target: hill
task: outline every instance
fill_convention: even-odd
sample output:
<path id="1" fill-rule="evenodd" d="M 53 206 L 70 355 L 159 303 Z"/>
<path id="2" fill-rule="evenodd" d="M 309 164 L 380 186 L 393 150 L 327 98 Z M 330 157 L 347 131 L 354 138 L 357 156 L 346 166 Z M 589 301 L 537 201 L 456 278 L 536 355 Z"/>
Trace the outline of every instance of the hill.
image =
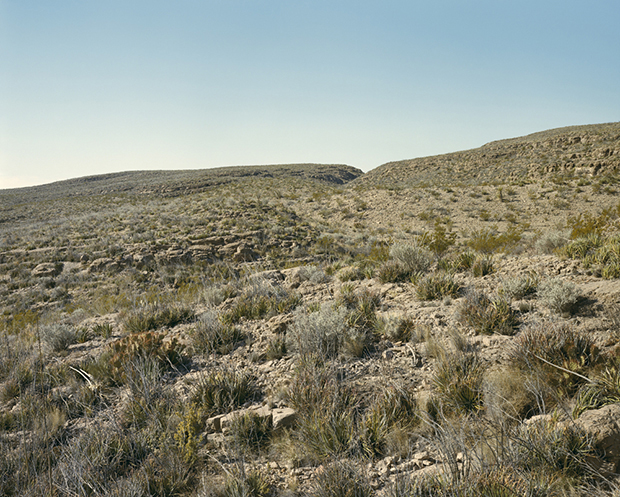
<path id="1" fill-rule="evenodd" d="M 33 187 L 0 190 L 0 206 L 4 203 L 18 203 L 23 199 L 30 201 L 47 200 L 55 198 L 99 194 L 122 193 L 131 193 L 145 195 L 159 195 L 172 196 L 201 191 L 205 189 L 234 182 L 246 181 L 259 178 L 294 178 L 318 181 L 333 184 L 343 184 L 363 175 L 362 170 L 346 165 L 303 164 L 287 164 L 285 165 L 239 166 L 192 170 L 134 171 L 87 176 Z"/>
<path id="2" fill-rule="evenodd" d="M 430 185 L 435 186 L 493 184 L 511 182 L 527 182 L 557 175 L 580 176 L 593 176 L 617 173 L 620 168 L 620 123 L 565 127 L 536 133 L 521 137 L 491 142 L 475 149 L 428 157 L 389 162 L 378 167 L 356 180 L 351 186 L 359 184 L 388 187 L 404 187 Z"/>

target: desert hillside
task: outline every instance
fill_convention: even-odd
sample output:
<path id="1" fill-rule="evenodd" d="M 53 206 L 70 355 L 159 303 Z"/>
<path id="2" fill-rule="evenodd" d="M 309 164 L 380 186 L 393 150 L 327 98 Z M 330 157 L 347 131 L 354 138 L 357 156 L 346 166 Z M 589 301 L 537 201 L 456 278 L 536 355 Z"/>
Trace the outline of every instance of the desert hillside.
<path id="1" fill-rule="evenodd" d="M 536 181 L 557 175 L 586 176 L 616 174 L 620 165 L 620 123 L 605 124 L 560 128 L 532 134 L 522 137 L 492 142 L 476 149 L 436 156 L 386 163 L 358 179 L 356 183 L 387 187 L 478 185 L 485 183 Z"/>
<path id="2" fill-rule="evenodd" d="M 366 174 L 348 165 L 257 166 L 200 171 L 142 171 L 82 178 L 38 187 L 0 191 L 0 495 L 257 497 L 278 496 L 356 497 L 469 496 L 614 496 L 620 493 L 620 318 L 619 153 L 620 123 L 559 129 L 492 143 L 471 151 L 386 164 Z"/>

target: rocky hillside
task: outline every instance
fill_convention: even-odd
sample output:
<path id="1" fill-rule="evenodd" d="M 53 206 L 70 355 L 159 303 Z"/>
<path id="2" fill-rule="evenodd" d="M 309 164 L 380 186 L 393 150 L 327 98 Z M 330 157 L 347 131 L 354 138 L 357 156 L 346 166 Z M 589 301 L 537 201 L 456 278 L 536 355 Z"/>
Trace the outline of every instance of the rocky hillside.
<path id="1" fill-rule="evenodd" d="M 558 175 L 591 177 L 617 173 L 620 166 L 620 123 L 568 127 L 550 130 L 516 138 L 492 142 L 476 149 L 429 157 L 390 162 L 376 168 L 357 180 L 353 184 L 370 185 L 388 187 L 475 185 L 512 182 L 521 183 Z"/>
<path id="2" fill-rule="evenodd" d="M 86 178 L 39 187 L 0 192 L 0 495 L 71 497 L 223 497 L 620 496 L 620 228 L 619 177 L 611 166 L 618 150 L 607 144 L 604 173 L 531 175 L 524 185 L 496 170 L 497 185 L 432 186 L 403 181 L 375 185 L 349 166 L 276 166 L 205 171 L 141 172 Z M 595 142 L 593 127 L 554 131 L 488 145 L 479 150 L 535 149 L 559 164 L 569 148 Z"/>

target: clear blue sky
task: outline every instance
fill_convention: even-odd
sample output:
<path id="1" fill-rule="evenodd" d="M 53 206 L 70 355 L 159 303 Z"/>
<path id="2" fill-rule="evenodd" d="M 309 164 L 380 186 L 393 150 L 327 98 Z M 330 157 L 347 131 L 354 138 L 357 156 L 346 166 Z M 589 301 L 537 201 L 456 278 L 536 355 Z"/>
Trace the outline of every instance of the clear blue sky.
<path id="1" fill-rule="evenodd" d="M 474 148 L 493 140 L 512 137 L 561 126 L 620 121 L 620 1 L 556 1 L 432 1 L 174 0 L 0 0 L 0 188 L 23 186 L 94 174 L 137 169 L 186 169 L 236 165 L 307 162 L 346 163 L 367 171 L 385 162 Z"/>

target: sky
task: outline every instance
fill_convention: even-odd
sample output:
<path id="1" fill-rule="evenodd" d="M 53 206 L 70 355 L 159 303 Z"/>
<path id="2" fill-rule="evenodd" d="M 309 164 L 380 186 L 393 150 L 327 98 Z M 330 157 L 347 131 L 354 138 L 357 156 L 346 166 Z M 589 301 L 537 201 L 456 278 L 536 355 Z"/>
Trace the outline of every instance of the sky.
<path id="1" fill-rule="evenodd" d="M 367 171 L 387 162 L 475 148 L 492 141 L 563 126 L 620 121 L 620 3 L 616 0 L 457 1 L 273 0 L 0 0 L 0 189 L 34 185 L 83 176 L 130 170 L 194 169 L 236 165 L 299 163 L 345 163 Z"/>

